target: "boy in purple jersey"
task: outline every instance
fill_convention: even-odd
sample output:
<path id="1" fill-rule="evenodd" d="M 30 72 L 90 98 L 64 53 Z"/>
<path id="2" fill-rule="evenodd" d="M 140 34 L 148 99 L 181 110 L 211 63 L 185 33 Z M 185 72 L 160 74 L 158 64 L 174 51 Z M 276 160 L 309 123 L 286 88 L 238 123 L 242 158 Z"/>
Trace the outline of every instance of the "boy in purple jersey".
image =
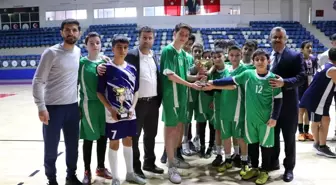
<path id="1" fill-rule="evenodd" d="M 144 184 L 147 182 L 135 174 L 133 170 L 132 136 L 135 136 L 137 127 L 136 122 L 135 108 L 138 98 L 137 72 L 135 67 L 124 61 L 128 51 L 129 42 L 127 37 L 123 36 L 116 36 L 112 41 L 112 49 L 114 57 L 111 64 L 106 64 L 106 73 L 99 77 L 97 92 L 98 98 L 105 105 L 106 123 L 106 130 L 105 128 L 106 135 L 110 140 L 110 147 L 108 155 L 113 179 L 112 181 L 112 185 L 120 185 L 120 181 L 118 179 L 118 156 L 117 154 L 119 146 L 119 139 L 122 139 L 124 157 L 125 159 L 127 172 L 126 177 L 126 181 L 139 184 Z"/>

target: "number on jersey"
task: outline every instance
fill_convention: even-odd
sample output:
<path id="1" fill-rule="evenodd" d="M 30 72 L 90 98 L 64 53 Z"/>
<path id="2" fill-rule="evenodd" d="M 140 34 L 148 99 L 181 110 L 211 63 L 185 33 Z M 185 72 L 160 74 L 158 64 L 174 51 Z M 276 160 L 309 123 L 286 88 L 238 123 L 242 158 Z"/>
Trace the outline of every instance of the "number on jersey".
<path id="1" fill-rule="evenodd" d="M 112 139 L 114 139 L 117 133 L 117 130 L 111 130 L 111 131 L 113 134 Z"/>
<path id="2" fill-rule="evenodd" d="M 261 85 L 256 85 L 256 93 L 258 94 L 262 94 L 262 92 L 263 86 Z"/>

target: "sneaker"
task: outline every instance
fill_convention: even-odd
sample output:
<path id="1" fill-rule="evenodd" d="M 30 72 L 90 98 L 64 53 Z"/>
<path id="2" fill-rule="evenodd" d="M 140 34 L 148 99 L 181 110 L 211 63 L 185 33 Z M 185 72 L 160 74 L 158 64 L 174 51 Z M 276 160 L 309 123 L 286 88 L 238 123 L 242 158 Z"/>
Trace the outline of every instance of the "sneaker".
<path id="1" fill-rule="evenodd" d="M 313 147 L 316 151 L 317 153 L 319 150 L 319 143 L 315 143 L 314 141 L 313 146 Z"/>
<path id="2" fill-rule="evenodd" d="M 206 152 L 204 157 L 207 159 L 208 159 L 212 156 L 213 148 L 214 147 L 209 147 Z"/>
<path id="3" fill-rule="evenodd" d="M 120 181 L 117 179 L 112 179 L 112 181 L 111 185 L 120 185 Z"/>
<path id="4" fill-rule="evenodd" d="M 160 160 L 162 164 L 166 164 L 167 160 L 167 154 L 165 149 Z"/>
<path id="5" fill-rule="evenodd" d="M 336 158 L 336 154 L 332 152 L 328 146 L 323 146 L 325 147 L 319 147 L 319 149 L 317 153 L 319 155 L 320 155 L 331 158 Z"/>
<path id="6" fill-rule="evenodd" d="M 195 151 L 198 152 L 200 151 L 200 146 L 201 148 L 200 144 L 200 140 L 199 137 L 196 136 L 193 140 L 193 144 L 195 147 Z"/>
<path id="7" fill-rule="evenodd" d="M 250 169 L 250 170 L 246 172 L 246 174 L 242 176 L 242 179 L 245 180 L 249 180 L 255 177 L 259 176 L 260 172 L 258 168 L 254 168 Z"/>
<path id="8" fill-rule="evenodd" d="M 231 159 L 227 159 L 223 162 L 225 163 L 222 163 L 220 167 L 217 168 L 217 171 L 220 173 L 222 173 L 229 169 L 231 169 L 233 166 L 233 161 Z"/>
<path id="9" fill-rule="evenodd" d="M 196 152 L 195 146 L 192 141 L 188 141 L 190 150 L 193 152 L 194 155 Z"/>
<path id="10" fill-rule="evenodd" d="M 262 185 L 266 183 L 269 178 L 269 176 L 267 172 L 263 171 L 261 171 L 258 177 L 255 182 L 257 185 Z"/>
<path id="11" fill-rule="evenodd" d="M 247 161 L 242 161 L 240 173 L 240 177 L 241 176 L 247 175 L 246 174 L 250 169 L 250 168 Z"/>
<path id="12" fill-rule="evenodd" d="M 189 169 L 191 167 L 190 164 L 177 158 L 175 158 L 173 162 L 173 166 L 177 168 L 184 169 Z M 167 165 L 168 167 L 168 162 Z"/>
<path id="13" fill-rule="evenodd" d="M 133 183 L 142 185 L 146 184 L 146 180 L 138 176 L 134 173 L 127 173 L 126 176 L 126 181 L 130 183 Z"/>
<path id="14" fill-rule="evenodd" d="M 91 185 L 92 176 L 90 171 L 86 170 L 84 174 L 84 177 L 82 181 L 83 185 Z"/>
<path id="15" fill-rule="evenodd" d="M 300 133 L 298 136 L 298 141 L 305 141 L 306 140 L 305 133 Z"/>
<path id="16" fill-rule="evenodd" d="M 175 184 L 180 184 L 182 180 L 182 179 L 179 173 L 175 167 L 170 168 L 168 170 L 168 174 L 170 182 L 174 183 Z"/>
<path id="17" fill-rule="evenodd" d="M 182 152 L 181 150 L 182 155 L 189 156 L 193 155 L 192 154 L 192 152 L 189 147 L 189 143 L 182 143 Z"/>
<path id="18" fill-rule="evenodd" d="M 217 155 L 213 162 L 212 161 L 212 166 L 215 167 L 219 167 L 222 163 L 223 162 L 222 155 Z"/>
<path id="19" fill-rule="evenodd" d="M 47 185 L 58 185 L 58 184 L 57 180 L 48 180 L 48 181 Z"/>
<path id="20" fill-rule="evenodd" d="M 201 146 L 199 152 L 200 153 L 198 153 L 200 158 L 205 158 L 205 146 Z"/>
<path id="21" fill-rule="evenodd" d="M 107 179 L 112 179 L 112 174 L 107 170 L 109 169 L 103 168 L 97 168 L 96 171 L 96 176 L 101 177 Z"/>
<path id="22" fill-rule="evenodd" d="M 235 167 L 241 167 L 241 156 L 238 154 L 233 154 L 231 157 L 231 158 L 233 162 Z"/>
<path id="23" fill-rule="evenodd" d="M 65 185 L 82 185 L 82 182 L 79 181 L 76 175 L 75 175 L 71 177 L 68 177 L 67 176 L 66 181 Z"/>
<path id="24" fill-rule="evenodd" d="M 310 141 L 314 141 L 314 139 L 313 135 L 309 133 L 305 133 L 305 138 Z"/>

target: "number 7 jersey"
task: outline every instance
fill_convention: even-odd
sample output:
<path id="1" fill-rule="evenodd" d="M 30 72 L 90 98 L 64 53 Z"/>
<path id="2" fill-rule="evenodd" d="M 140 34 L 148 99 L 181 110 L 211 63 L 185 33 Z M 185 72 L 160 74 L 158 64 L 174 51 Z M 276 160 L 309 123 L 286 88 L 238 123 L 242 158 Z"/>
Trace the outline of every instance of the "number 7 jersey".
<path id="1" fill-rule="evenodd" d="M 273 102 L 274 98 L 282 98 L 282 93 L 281 88 L 272 88 L 270 84 L 269 85 L 269 80 L 276 77 L 274 73 L 269 72 L 263 77 L 257 74 L 256 70 L 247 70 L 237 76 L 233 77 L 234 82 L 238 85 L 242 86 L 245 91 L 244 93 L 245 97 L 245 120 L 253 121 L 255 123 L 261 123 L 266 124 L 269 120 L 271 118 L 271 114 L 273 109 Z"/>

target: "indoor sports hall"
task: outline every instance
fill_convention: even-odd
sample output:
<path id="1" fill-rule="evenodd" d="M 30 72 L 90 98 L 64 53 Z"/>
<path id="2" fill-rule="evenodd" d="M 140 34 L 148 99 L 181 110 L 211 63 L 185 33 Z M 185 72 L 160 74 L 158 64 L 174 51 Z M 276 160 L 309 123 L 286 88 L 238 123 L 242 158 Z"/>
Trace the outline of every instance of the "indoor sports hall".
<path id="1" fill-rule="evenodd" d="M 122 34 L 130 40 L 129 49 L 139 46 L 138 29 L 144 26 L 149 26 L 155 29 L 154 43 L 152 48 L 153 52 L 159 56 L 164 47 L 173 42 L 174 26 L 181 22 L 191 25 L 197 42 L 203 44 L 204 49 L 214 50 L 214 42 L 219 39 L 234 40 L 241 48 L 247 39 L 253 39 L 258 42 L 258 46 L 271 54 L 272 48 L 269 38 L 270 31 L 273 27 L 280 26 L 286 29 L 288 37 L 286 47 L 299 52 L 301 43 L 305 40 L 310 40 L 312 44 L 312 55 L 318 56 L 332 47 L 331 35 L 336 34 L 336 0 L 330 0 L 149 0 L 98 0 L 94 1 L 84 0 L 0 0 L 0 153 L 0 185 L 43 185 L 47 183 L 44 167 L 44 145 L 42 129 L 42 124 L 38 116 L 38 110 L 33 97 L 32 81 L 42 53 L 46 48 L 62 42 L 60 27 L 63 20 L 71 18 L 79 20 L 81 28 L 81 35 L 76 45 L 80 48 L 82 56 L 88 55 L 84 41 L 86 35 L 93 30 L 101 35 L 102 47 L 101 51 L 105 56 L 113 57 L 111 40 L 115 34 Z M 294 180 L 289 183 L 283 182 L 282 177 L 284 172 L 283 159 L 285 157 L 283 140 L 281 135 L 280 170 L 270 172 L 269 185 L 281 185 L 286 184 L 301 185 L 334 185 L 336 181 L 335 170 L 336 163 L 335 159 L 317 155 L 313 147 L 313 141 L 296 142 L 296 165 L 294 171 Z M 182 184 L 189 185 L 197 184 L 208 185 L 249 185 L 255 184 L 254 180 L 242 181 L 239 172 L 239 168 L 233 168 L 223 173 L 219 173 L 211 165 L 215 155 L 208 159 L 202 158 L 195 155 L 190 157 L 184 156 L 185 160 L 192 166 L 188 169 L 178 169 L 182 178 Z M 162 106 L 161 106 L 155 145 L 156 165 L 164 170 L 164 174 L 155 174 L 144 171 L 148 185 L 164 185 L 173 184 L 168 180 L 167 165 L 160 162 L 164 147 L 164 124 L 161 120 Z M 58 155 L 56 163 L 58 184 L 65 184 L 66 171 L 64 138 L 61 132 L 61 140 L 58 147 Z M 331 120 L 327 139 L 327 143 L 332 152 L 336 152 L 336 145 L 333 139 L 336 133 L 335 106 L 334 100 L 329 111 Z M 82 181 L 84 172 L 83 153 L 82 147 L 83 142 L 80 138 L 78 151 L 77 174 L 78 179 Z M 119 150 L 118 173 L 122 184 L 129 184 L 125 180 L 126 168 L 122 150 Z M 92 179 L 94 185 L 111 184 L 111 180 L 97 178 L 93 172 Z M 92 172 L 97 163 L 96 144 L 93 144 L 91 164 Z M 140 160 L 143 161 L 143 135 L 139 138 Z M 192 120 L 192 134 L 196 133 L 196 122 Z M 108 155 L 106 151 L 105 166 L 109 169 Z M 207 128 L 205 136 L 208 143 L 209 133 Z"/>

